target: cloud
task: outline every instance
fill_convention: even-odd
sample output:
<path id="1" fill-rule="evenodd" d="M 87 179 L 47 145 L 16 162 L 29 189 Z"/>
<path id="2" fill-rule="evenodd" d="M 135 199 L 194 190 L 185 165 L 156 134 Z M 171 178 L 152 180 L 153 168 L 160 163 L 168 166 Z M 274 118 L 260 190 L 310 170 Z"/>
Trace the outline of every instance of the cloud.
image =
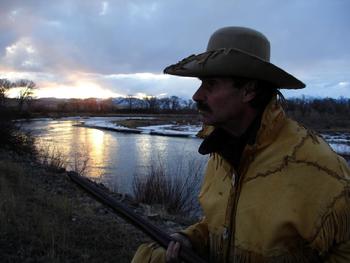
<path id="1" fill-rule="evenodd" d="M 2 18 L 0 22 L 0 66 L 7 71 L 38 72 L 57 75 L 58 83 L 67 81 L 76 72 L 109 76 L 118 75 L 119 79 L 101 78 L 101 85 L 106 85 L 113 90 L 122 89 L 126 92 L 135 93 L 141 90 L 156 94 L 173 91 L 191 97 L 189 88 L 176 87 L 179 83 L 188 87 L 189 83 L 195 83 L 195 80 L 178 80 L 178 78 L 152 79 L 144 79 L 140 76 L 127 79 L 121 78 L 122 74 L 147 74 L 160 75 L 164 67 L 174 63 L 191 54 L 204 51 L 209 37 L 215 29 L 229 25 L 236 25 L 252 27 L 262 31 L 272 41 L 272 62 L 306 82 L 311 92 L 319 93 L 314 83 L 319 83 L 348 81 L 350 55 L 348 51 L 350 19 L 346 11 L 350 9 L 350 2 L 341 0 L 303 0 L 287 1 L 267 0 L 263 1 L 249 0 L 220 1 L 206 0 L 184 1 L 140 0 L 92 1 L 78 0 L 74 1 L 66 0 L 57 1 L 53 4 L 43 0 L 2 0 L 0 14 Z"/>
<path id="2" fill-rule="evenodd" d="M 137 96 L 137 94 L 144 94 L 148 96 L 169 96 L 174 95 L 186 98 L 190 98 L 199 85 L 199 80 L 192 78 L 180 78 L 168 75 L 161 74 L 147 73 L 123 74 L 113 74 L 109 75 L 97 74 L 89 74 L 81 73 L 71 79 L 78 79 L 83 80 L 86 82 L 98 83 L 99 86 L 108 89 L 115 93 L 125 96 L 130 95 Z"/>
<path id="3" fill-rule="evenodd" d="M 110 3 L 105 1 L 101 3 L 101 10 L 99 14 L 101 16 L 106 15 L 108 10 L 109 4 Z"/>
<path id="4" fill-rule="evenodd" d="M 145 96 L 154 96 L 161 97 L 173 95 L 189 99 L 199 86 L 199 80 L 194 78 L 180 78 L 168 75 L 149 73 L 121 74 L 114 74 L 108 75 L 92 73 L 78 72 L 73 72 L 61 75 L 51 73 L 29 72 L 18 72 L 8 71 L 1 76 L 10 80 L 23 79 L 30 79 L 37 83 L 38 91 L 35 95 L 38 97 L 46 97 L 50 96 L 63 97 L 80 97 L 89 97 L 93 96 L 98 97 L 107 97 L 126 96 L 130 95 L 137 96 L 141 94 Z"/>
<path id="5" fill-rule="evenodd" d="M 301 90 L 283 90 L 282 93 L 287 97 L 294 97 L 305 96 L 321 98 L 328 97 L 333 98 L 346 97 L 350 97 L 350 81 L 343 81 L 339 82 L 337 77 L 325 79 L 318 77 L 313 78 L 315 79 L 309 79 L 307 82 L 308 84 L 306 88 Z"/>
<path id="6" fill-rule="evenodd" d="M 142 93 L 147 95 L 158 96 L 169 96 L 174 95 L 186 98 L 190 98 L 195 91 L 199 85 L 199 80 L 194 78 L 179 78 L 177 77 L 159 74 L 143 73 L 138 73 L 134 74 L 120 75 L 108 76 L 108 75 L 101 78 L 100 81 L 101 85 L 105 86 L 112 90 L 121 94 L 128 95 L 134 95 L 138 93 Z"/>
<path id="7" fill-rule="evenodd" d="M 21 38 L 15 43 L 5 48 L 6 51 L 3 60 L 4 64 L 22 70 L 32 70 L 34 71 L 41 67 L 41 61 L 36 49 L 31 42 L 29 38 Z"/>
<path id="8" fill-rule="evenodd" d="M 339 86 L 343 88 L 350 87 L 350 82 L 348 81 L 342 81 L 344 82 L 339 82 L 338 85 Z"/>

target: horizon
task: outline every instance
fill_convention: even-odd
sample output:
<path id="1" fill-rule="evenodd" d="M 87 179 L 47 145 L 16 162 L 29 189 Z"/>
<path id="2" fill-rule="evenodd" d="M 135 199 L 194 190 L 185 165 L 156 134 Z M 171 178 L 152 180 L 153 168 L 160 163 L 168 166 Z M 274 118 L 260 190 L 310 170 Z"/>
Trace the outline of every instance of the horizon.
<path id="1" fill-rule="evenodd" d="M 129 97 L 127 94 L 126 96 L 110 97 L 100 98 L 102 97 L 33 97 L 30 99 L 35 100 L 47 100 L 51 99 L 64 100 L 76 99 L 83 100 L 94 99 L 98 100 L 119 99 L 124 99 Z M 293 96 L 285 97 L 285 99 L 290 100 L 299 100 L 297 99 L 306 100 L 325 100 L 330 99 L 337 100 L 350 100 L 350 97 L 340 96 L 336 98 L 334 97 L 325 97 L 319 96 L 305 95 L 301 95 L 299 96 Z M 159 96 L 145 96 L 143 97 L 133 96 L 130 98 L 136 99 L 143 100 L 147 98 L 153 97 L 157 99 L 169 98 L 176 95 L 170 95 L 170 94 L 166 96 L 163 95 Z M 179 99 L 185 101 L 190 100 L 194 100 L 191 98 L 180 97 L 176 96 Z M 14 99 L 18 99 L 18 97 L 9 97 L 7 98 Z"/>

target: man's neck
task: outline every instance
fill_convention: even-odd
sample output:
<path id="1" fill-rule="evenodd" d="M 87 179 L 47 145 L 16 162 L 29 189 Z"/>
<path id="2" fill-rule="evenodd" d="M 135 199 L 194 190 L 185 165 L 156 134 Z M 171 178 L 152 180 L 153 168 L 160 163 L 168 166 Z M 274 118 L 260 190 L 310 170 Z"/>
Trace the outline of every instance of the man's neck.
<path id="1" fill-rule="evenodd" d="M 242 116 L 246 116 L 238 121 L 236 120 L 229 121 L 221 125 L 220 126 L 220 127 L 232 135 L 236 137 L 238 137 L 244 134 L 253 122 L 257 116 L 258 115 L 258 111 L 254 109 L 249 109 L 246 113 L 242 114 Z"/>

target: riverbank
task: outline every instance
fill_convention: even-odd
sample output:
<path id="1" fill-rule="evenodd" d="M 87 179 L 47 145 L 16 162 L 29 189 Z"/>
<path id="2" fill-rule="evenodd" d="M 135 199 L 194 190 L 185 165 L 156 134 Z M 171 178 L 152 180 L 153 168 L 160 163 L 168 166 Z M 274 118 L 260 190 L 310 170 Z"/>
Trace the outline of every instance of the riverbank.
<path id="1" fill-rule="evenodd" d="M 130 118 L 130 120 L 116 122 L 117 125 L 127 127 L 131 129 L 142 126 L 157 125 L 172 123 L 196 125 L 201 125 L 201 118 L 199 114 L 191 112 L 185 113 L 155 113 L 139 112 L 129 113 L 125 112 L 113 113 L 79 112 L 55 112 L 35 113 L 26 116 L 28 120 L 40 118 L 56 119 L 75 118 L 79 117 L 79 118 L 110 117 L 115 117 Z M 286 109 L 286 114 L 293 119 L 301 123 L 307 127 L 321 133 L 324 132 L 350 132 L 350 122 L 348 117 L 341 114 L 334 114 L 315 112 L 310 112 L 302 114 L 296 109 Z M 145 117 L 151 121 L 146 122 Z"/>
<path id="2" fill-rule="evenodd" d="M 130 261 L 138 245 L 149 240 L 144 234 L 97 202 L 73 183 L 67 176 L 65 171 L 57 172 L 49 171 L 43 167 L 27 159 L 1 151 L 0 172 L 0 254 L 3 262 L 126 262 Z M 159 211 L 151 211 L 149 207 L 137 204 L 127 197 L 109 192 L 106 188 L 100 186 L 111 195 L 128 206 L 134 211 L 150 220 L 162 229 L 170 233 L 182 228 L 191 222 L 174 223 L 180 220 Z"/>

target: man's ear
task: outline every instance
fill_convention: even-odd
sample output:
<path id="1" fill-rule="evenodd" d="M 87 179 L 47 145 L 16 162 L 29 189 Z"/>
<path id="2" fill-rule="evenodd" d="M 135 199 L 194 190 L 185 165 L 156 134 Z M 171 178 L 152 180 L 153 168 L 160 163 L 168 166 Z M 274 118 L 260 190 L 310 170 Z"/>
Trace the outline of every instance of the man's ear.
<path id="1" fill-rule="evenodd" d="M 249 102 L 255 98 L 256 94 L 256 89 L 257 81 L 250 81 L 243 87 L 242 102 L 248 103 Z"/>

